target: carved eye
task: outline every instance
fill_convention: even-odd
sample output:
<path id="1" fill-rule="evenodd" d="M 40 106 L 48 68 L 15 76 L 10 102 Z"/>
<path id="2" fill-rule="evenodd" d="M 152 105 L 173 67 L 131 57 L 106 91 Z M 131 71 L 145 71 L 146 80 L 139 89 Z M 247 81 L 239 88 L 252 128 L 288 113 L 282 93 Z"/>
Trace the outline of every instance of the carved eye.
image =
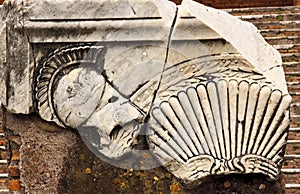
<path id="1" fill-rule="evenodd" d="M 33 98 L 35 102 L 35 107 L 42 118 L 48 121 L 53 121 L 62 126 L 76 128 L 90 116 L 96 108 L 104 89 L 105 84 L 105 80 L 101 74 L 101 70 L 103 69 L 103 61 L 101 58 L 104 52 L 104 48 L 101 46 L 85 45 L 77 45 L 75 46 L 62 48 L 53 52 L 52 54 L 41 63 L 35 71 L 35 81 Z"/>

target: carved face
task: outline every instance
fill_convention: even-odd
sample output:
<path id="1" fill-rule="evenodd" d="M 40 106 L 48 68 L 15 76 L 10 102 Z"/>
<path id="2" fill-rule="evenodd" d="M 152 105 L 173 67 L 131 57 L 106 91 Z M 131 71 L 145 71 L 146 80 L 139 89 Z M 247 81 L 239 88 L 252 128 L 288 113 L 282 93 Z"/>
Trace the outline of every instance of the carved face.
<path id="1" fill-rule="evenodd" d="M 58 82 L 56 87 L 60 89 L 55 90 L 53 94 L 53 103 L 56 108 L 57 113 L 61 121 L 67 126 L 74 128 L 78 127 L 92 115 L 100 101 L 105 85 L 105 81 L 103 77 L 97 72 L 91 68 L 86 67 L 86 68 L 81 67 L 72 70 L 66 75 L 62 77 Z"/>

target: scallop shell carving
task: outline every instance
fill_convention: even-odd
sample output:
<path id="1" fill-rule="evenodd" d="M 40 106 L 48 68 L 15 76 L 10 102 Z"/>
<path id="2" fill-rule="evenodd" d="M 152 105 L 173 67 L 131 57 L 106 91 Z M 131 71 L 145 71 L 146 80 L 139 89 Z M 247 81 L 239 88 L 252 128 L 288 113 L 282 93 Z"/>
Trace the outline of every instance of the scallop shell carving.
<path id="1" fill-rule="evenodd" d="M 281 91 L 274 88 L 270 85 L 253 82 L 222 79 L 199 84 L 195 87 L 190 87 L 183 91 L 178 92 L 177 95 L 172 96 L 166 101 L 161 102 L 158 106 L 152 109 L 152 118 L 148 139 L 150 146 L 154 154 L 163 165 L 173 174 L 187 183 L 196 182 L 209 175 L 216 174 L 245 173 L 261 173 L 266 175 L 273 179 L 277 178 L 282 161 L 287 138 L 287 132 L 289 125 L 289 113 L 288 109 L 292 98 L 288 95 L 283 95 Z"/>
<path id="2" fill-rule="evenodd" d="M 88 117 L 90 113 L 97 104 L 99 99 L 92 99 L 97 97 L 97 95 L 91 96 L 91 94 L 96 94 L 101 93 L 105 81 L 101 76 L 103 55 L 105 51 L 103 46 L 100 46 L 87 44 L 85 45 L 77 45 L 60 48 L 49 55 L 35 70 L 33 92 L 33 97 L 35 104 L 35 108 L 43 119 L 56 122 L 59 125 L 65 127 L 71 127 L 75 128 Z M 88 113 L 78 112 L 81 110 L 91 111 Z M 94 93 L 91 90 L 89 93 L 88 89 L 95 89 Z M 102 95 L 99 94 L 98 97 Z"/>

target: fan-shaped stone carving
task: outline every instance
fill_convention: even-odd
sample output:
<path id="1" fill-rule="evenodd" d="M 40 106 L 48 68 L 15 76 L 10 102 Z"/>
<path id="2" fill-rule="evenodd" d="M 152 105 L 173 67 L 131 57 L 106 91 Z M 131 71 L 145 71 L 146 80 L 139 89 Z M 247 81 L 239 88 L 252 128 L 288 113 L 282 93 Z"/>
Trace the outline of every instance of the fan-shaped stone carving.
<path id="1" fill-rule="evenodd" d="M 288 95 L 283 95 L 280 91 L 268 84 L 260 84 L 256 82 L 243 81 L 221 79 L 206 82 L 199 84 L 195 87 L 189 87 L 185 90 L 181 90 L 177 94 L 162 102 L 157 106 L 152 109 L 153 123 L 150 128 L 149 141 L 155 155 L 173 174 L 187 182 L 193 182 L 211 174 L 246 173 L 262 173 L 269 176 L 270 178 L 275 179 L 279 173 L 278 165 L 283 161 L 282 155 L 285 147 L 287 135 L 287 131 L 289 124 L 289 117 L 288 108 L 292 98 Z"/>

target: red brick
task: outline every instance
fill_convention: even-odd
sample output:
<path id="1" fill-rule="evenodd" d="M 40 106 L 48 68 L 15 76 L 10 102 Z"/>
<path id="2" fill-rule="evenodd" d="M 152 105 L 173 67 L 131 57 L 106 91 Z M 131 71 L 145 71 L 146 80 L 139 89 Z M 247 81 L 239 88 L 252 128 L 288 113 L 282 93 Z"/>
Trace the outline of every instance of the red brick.
<path id="1" fill-rule="evenodd" d="M 18 180 L 9 180 L 8 184 L 9 186 L 9 190 L 12 191 L 19 191 L 20 189 L 20 181 Z"/>
<path id="2" fill-rule="evenodd" d="M 292 123 L 291 122 L 290 127 L 299 128 L 300 126 L 300 124 L 294 123 Z"/>
<path id="3" fill-rule="evenodd" d="M 299 174 L 287 174 L 283 175 L 285 176 L 286 183 L 293 184 L 299 184 L 300 180 L 300 178 Z"/>
<path id="4" fill-rule="evenodd" d="M 0 167 L 0 173 L 7 173 L 8 171 L 7 164 L 1 164 Z"/>
<path id="5" fill-rule="evenodd" d="M 290 120 L 291 124 L 300 125 L 300 116 L 298 117 L 291 117 Z M 296 139 L 300 140 L 300 134 L 299 136 L 300 133 L 298 132 L 298 135 L 293 137 L 294 138 L 298 138 Z"/>
<path id="6" fill-rule="evenodd" d="M 2 179 L 2 181 L 0 178 L 0 189 L 8 189 L 8 180 L 6 180 Z"/>
<path id="7" fill-rule="evenodd" d="M 0 146 L 6 146 L 7 142 L 8 141 L 4 138 L 0 138 Z"/>
<path id="8" fill-rule="evenodd" d="M 299 168 L 300 164 L 300 159 L 285 159 L 283 163 L 282 168 Z"/>
<path id="9" fill-rule="evenodd" d="M 20 173 L 18 165 L 10 165 L 8 168 L 8 170 L 9 176 L 14 177 L 19 177 L 20 175 Z"/>
<path id="10" fill-rule="evenodd" d="M 14 161 L 19 161 L 20 159 L 19 150 L 12 150 L 12 155 L 11 160 Z"/>
<path id="11" fill-rule="evenodd" d="M 0 159 L 4 160 L 7 159 L 8 159 L 8 153 L 6 151 L 2 151 L 1 153 L 0 151 Z"/>
<path id="12" fill-rule="evenodd" d="M 292 106 L 291 105 L 290 110 L 291 115 L 300 115 L 300 107 L 296 106 Z"/>
<path id="13" fill-rule="evenodd" d="M 300 140 L 300 132 L 289 131 L 288 139 L 291 140 Z"/>
<path id="14" fill-rule="evenodd" d="M 217 8 L 230 8 L 249 7 L 256 7 L 273 6 L 292 5 L 293 5 L 293 0 L 274 0 L 270 1 L 264 0 L 266 1 L 256 0 L 239 1 L 235 0 L 236 1 L 230 0 L 195 0 L 203 4 Z M 181 0 L 171 0 L 176 3 L 179 4 L 181 3 Z"/>
<path id="15" fill-rule="evenodd" d="M 291 155 L 296 154 L 300 154 L 300 143 L 296 144 L 287 144 L 286 149 L 286 154 Z"/>
<path id="16" fill-rule="evenodd" d="M 7 138 L 10 140 L 8 141 L 16 143 L 17 145 L 21 145 L 21 137 L 19 136 L 11 136 Z"/>
<path id="17" fill-rule="evenodd" d="M 300 77 L 292 76 L 286 76 L 285 79 L 287 82 L 300 82 Z"/>
<path id="18" fill-rule="evenodd" d="M 285 192 L 285 194 L 295 194 L 299 193 L 299 189 L 286 189 Z"/>
<path id="19" fill-rule="evenodd" d="M 288 90 L 291 92 L 299 92 L 300 94 L 300 82 L 299 85 L 294 85 L 290 86 L 292 85 L 288 85 Z"/>

